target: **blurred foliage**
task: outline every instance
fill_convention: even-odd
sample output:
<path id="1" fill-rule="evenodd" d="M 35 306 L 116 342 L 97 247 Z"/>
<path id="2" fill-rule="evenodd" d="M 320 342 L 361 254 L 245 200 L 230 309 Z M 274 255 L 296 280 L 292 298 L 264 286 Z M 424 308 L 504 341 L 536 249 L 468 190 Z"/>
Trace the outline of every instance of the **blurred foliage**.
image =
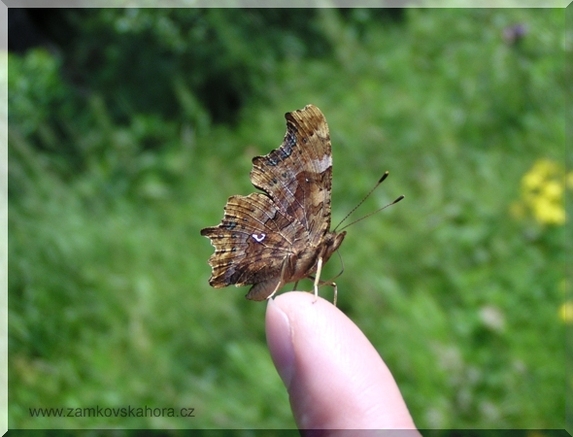
<path id="1" fill-rule="evenodd" d="M 262 85 L 276 70 L 278 61 L 287 57 L 323 56 L 329 52 L 329 45 L 315 26 L 316 10 L 292 9 L 247 9 L 239 13 L 222 9 L 63 9 L 50 11 L 51 18 L 44 27 L 61 49 L 68 77 L 78 86 L 100 91 L 105 94 L 114 117 L 121 121 L 129 119 L 134 112 L 154 113 L 169 118 L 186 119 L 189 114 L 181 113 L 176 95 L 172 90 L 174 79 L 181 78 L 203 106 L 207 108 L 215 121 L 232 119 L 235 111 L 254 93 L 261 97 Z"/>
<path id="2" fill-rule="evenodd" d="M 170 170 L 156 168 L 155 158 L 146 152 L 169 148 L 172 140 L 179 141 L 178 129 L 188 138 L 205 132 L 212 123 L 235 121 L 241 108 L 250 101 L 265 101 L 268 89 L 284 60 L 325 57 L 331 53 L 331 43 L 320 27 L 316 9 L 247 9 L 241 12 L 219 9 L 68 9 L 31 10 L 27 12 L 33 17 L 56 49 L 57 57 L 43 50 L 30 51 L 24 58 L 12 56 L 10 60 L 10 123 L 21 127 L 21 132 L 35 148 L 50 153 L 50 165 L 66 178 L 96 167 L 106 181 L 113 171 L 125 189 L 148 170 L 163 172 Z M 394 17 L 396 13 L 377 10 L 355 13 L 349 10 L 343 15 L 358 27 L 380 17 Z M 10 191 L 20 190 L 20 181 L 12 179 Z"/>
<path id="3" fill-rule="evenodd" d="M 572 378 L 565 379 L 563 336 L 569 317 L 571 283 L 564 276 L 568 240 L 563 198 L 572 187 L 559 181 L 565 136 L 563 121 L 565 78 L 562 61 L 565 50 L 563 10 L 410 10 L 399 12 L 369 10 L 62 10 L 51 24 L 58 50 L 32 49 L 24 55 L 9 55 L 9 277 L 10 427 L 293 428 L 287 394 L 270 360 L 264 339 L 264 305 L 244 301 L 246 289 L 212 290 L 207 284 L 211 248 L 198 229 L 219 222 L 228 195 L 253 192 L 248 176 L 252 157 L 277 147 L 285 131 L 282 114 L 313 102 L 324 111 L 330 125 L 334 158 L 333 220 L 335 224 L 358 202 L 382 172 L 389 168 L 392 177 L 360 209 L 367 213 L 405 193 L 405 201 L 351 228 L 341 250 L 346 271 L 339 281 L 339 305 L 369 337 L 394 374 L 417 425 L 422 428 L 562 428 L 566 386 L 570 391 Z M 195 407 L 196 418 L 29 418 L 29 407 L 93 407 Z M 530 175 L 548 162 L 557 170 L 528 192 Z M 341 269 L 334 256 L 322 275 L 332 277 Z M 552 222 L 544 219 L 542 200 L 550 199 Z"/>

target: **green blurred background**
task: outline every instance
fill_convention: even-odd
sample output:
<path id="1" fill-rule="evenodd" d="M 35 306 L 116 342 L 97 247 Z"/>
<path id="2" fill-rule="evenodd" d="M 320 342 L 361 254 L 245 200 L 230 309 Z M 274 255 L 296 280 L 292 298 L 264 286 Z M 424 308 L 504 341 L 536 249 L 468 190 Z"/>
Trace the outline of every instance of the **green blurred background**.
<path id="1" fill-rule="evenodd" d="M 404 193 L 405 201 L 352 227 L 340 251 L 346 271 L 338 280 L 340 308 L 364 331 L 393 372 L 417 425 L 422 428 L 563 428 L 565 421 L 565 393 L 573 381 L 565 373 L 564 332 L 573 320 L 573 303 L 567 298 L 571 285 L 564 273 L 568 225 L 563 199 L 573 188 L 573 176 L 564 166 L 565 54 L 571 55 L 571 34 L 565 31 L 565 10 L 232 9 L 47 9 L 41 23 L 32 11 L 17 12 L 36 27 L 35 44 L 26 45 L 24 35 L 9 56 L 9 419 L 11 428 L 294 428 L 287 394 L 272 364 L 264 337 L 265 304 L 245 300 L 246 288 L 210 289 L 208 258 L 214 249 L 198 230 L 219 223 L 227 197 L 255 191 L 248 180 L 252 157 L 278 147 L 286 130 L 283 114 L 313 102 L 327 115 L 333 146 L 333 221 L 334 225 L 357 203 L 386 169 L 392 174 L 360 210 L 364 215 Z M 195 417 L 89 418 L 30 417 L 30 408 L 128 407 L 194 408 Z M 322 277 L 334 277 L 341 267 L 334 255 Z M 328 286 L 320 294 L 332 300 Z M 310 281 L 298 285 L 310 291 Z"/>

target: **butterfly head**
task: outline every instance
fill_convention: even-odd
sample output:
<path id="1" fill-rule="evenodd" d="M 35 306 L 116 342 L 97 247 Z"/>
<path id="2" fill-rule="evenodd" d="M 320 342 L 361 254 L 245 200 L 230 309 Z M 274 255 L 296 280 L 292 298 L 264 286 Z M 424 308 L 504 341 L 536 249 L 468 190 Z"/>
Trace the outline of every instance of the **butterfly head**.
<path id="1" fill-rule="evenodd" d="M 346 235 L 346 230 L 338 233 L 334 232 L 329 232 L 325 235 L 324 239 L 323 248 L 323 261 L 326 262 L 331 256 L 341 245 Z"/>

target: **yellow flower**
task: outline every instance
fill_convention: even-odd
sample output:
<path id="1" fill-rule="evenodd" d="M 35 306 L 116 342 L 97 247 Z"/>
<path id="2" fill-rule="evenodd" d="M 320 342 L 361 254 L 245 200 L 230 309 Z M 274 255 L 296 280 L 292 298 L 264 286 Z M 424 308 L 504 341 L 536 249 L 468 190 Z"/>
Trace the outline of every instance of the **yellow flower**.
<path id="1" fill-rule="evenodd" d="M 546 198 L 561 201 L 564 189 L 563 184 L 558 182 L 554 180 L 551 180 L 546 183 L 543 188 L 541 194 L 545 196 Z"/>
<path id="2" fill-rule="evenodd" d="M 543 224 L 552 224 L 559 225 L 565 223 L 565 212 L 563 208 L 559 203 L 551 201 L 552 200 L 545 197 L 540 196 L 531 207 L 532 207 L 534 216 L 537 220 L 539 222 Z"/>
<path id="3" fill-rule="evenodd" d="M 532 206 L 533 214 L 534 218 L 541 224 L 552 225 L 559 225 L 563 224 L 566 220 L 565 212 L 563 209 L 542 200 Z"/>
<path id="4" fill-rule="evenodd" d="M 522 178 L 522 206 L 527 209 L 539 223 L 549 225 L 562 225 L 566 220 L 566 216 L 564 207 L 565 172 L 563 167 L 553 161 L 546 159 L 539 159 L 532 167 Z M 571 184 L 573 184 L 573 173 L 569 173 L 567 183 L 571 180 Z M 516 216 L 515 212 L 519 210 L 514 206 L 512 206 L 512 213 Z"/>
<path id="5" fill-rule="evenodd" d="M 572 301 L 568 301 L 564 303 L 563 303 L 559 309 L 559 316 L 564 323 L 569 324 L 573 323 L 573 303 Z"/>
<path id="6" fill-rule="evenodd" d="M 526 190 L 533 191 L 539 188 L 543 181 L 543 177 L 540 172 L 533 171 L 533 169 L 524 175 L 523 180 L 523 188 Z"/>

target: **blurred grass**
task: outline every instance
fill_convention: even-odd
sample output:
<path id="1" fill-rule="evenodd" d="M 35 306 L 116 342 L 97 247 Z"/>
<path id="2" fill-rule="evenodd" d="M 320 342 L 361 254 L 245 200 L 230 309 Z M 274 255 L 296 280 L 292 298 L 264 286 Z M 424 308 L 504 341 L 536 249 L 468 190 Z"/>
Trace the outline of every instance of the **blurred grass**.
<path id="1" fill-rule="evenodd" d="M 558 311 L 564 300 L 565 227 L 537 223 L 533 217 L 511 215 L 511 204 L 521 199 L 521 177 L 540 159 L 563 160 L 564 128 L 563 12 L 558 10 L 407 10 L 406 25 L 370 25 L 359 35 L 332 10 L 320 10 L 320 25 L 335 49 L 331 59 L 287 60 L 268 87 L 267 102 L 250 102 L 235 127 L 204 125 L 199 132 L 172 125 L 149 127 L 149 120 L 141 119 L 141 129 L 156 129 L 169 147 L 161 154 L 136 154 L 137 126 L 111 126 L 105 105 L 93 97 L 89 107 L 100 123 L 76 141 L 86 150 L 103 143 L 107 158 L 70 181 L 58 177 L 45 154 L 38 153 L 16 125 L 10 127 L 10 179 L 18 182 L 10 200 L 9 233 L 10 276 L 10 426 L 41 428 L 131 427 L 176 428 L 294 428 L 286 393 L 269 357 L 264 336 L 264 305 L 245 301 L 246 289 L 213 290 L 208 286 L 210 245 L 198 230 L 219 223 L 227 196 L 253 192 L 248 176 L 252 157 L 277 147 L 285 131 L 283 114 L 312 102 L 323 110 L 330 126 L 333 146 L 333 225 L 353 207 L 386 169 L 392 175 L 360 210 L 365 214 L 405 193 L 405 201 L 351 228 L 341 251 L 346 271 L 339 279 L 339 306 L 365 332 L 392 370 L 417 425 L 422 428 L 552 428 L 564 426 L 565 394 L 564 326 Z M 194 407 L 196 418 L 29 418 L 29 407 L 96 406 Z M 518 22 L 527 25 L 527 33 L 519 44 L 504 43 L 503 30 Z M 338 274 L 340 265 L 336 255 L 325 269 L 324 278 Z M 139 175 L 135 184 L 124 187 L 121 178 L 128 172 Z M 175 87 L 180 102 L 193 102 L 183 87 Z M 321 294 L 330 299 L 332 290 L 325 288 Z"/>

